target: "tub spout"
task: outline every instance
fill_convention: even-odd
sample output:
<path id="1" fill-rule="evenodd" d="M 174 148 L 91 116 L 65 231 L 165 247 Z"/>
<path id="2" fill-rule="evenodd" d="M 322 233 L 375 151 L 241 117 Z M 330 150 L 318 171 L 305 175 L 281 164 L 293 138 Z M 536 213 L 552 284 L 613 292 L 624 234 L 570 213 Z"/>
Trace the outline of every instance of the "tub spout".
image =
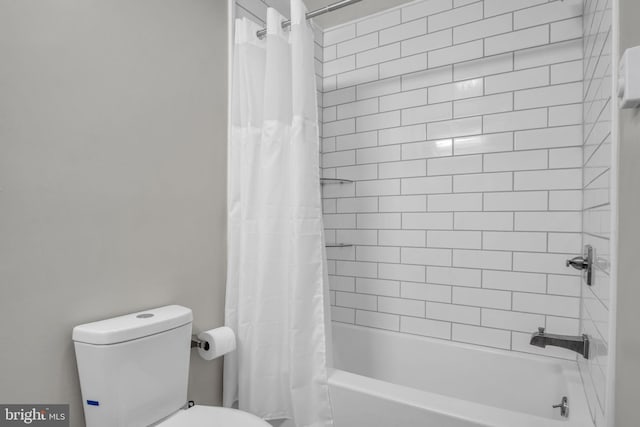
<path id="1" fill-rule="evenodd" d="M 545 333 L 545 328 L 539 327 L 537 332 L 533 333 L 531 337 L 530 344 L 544 349 L 547 345 L 565 348 L 576 352 L 582 355 L 585 359 L 589 359 L 589 337 L 585 334 L 578 336 L 574 336 L 551 334 Z"/>

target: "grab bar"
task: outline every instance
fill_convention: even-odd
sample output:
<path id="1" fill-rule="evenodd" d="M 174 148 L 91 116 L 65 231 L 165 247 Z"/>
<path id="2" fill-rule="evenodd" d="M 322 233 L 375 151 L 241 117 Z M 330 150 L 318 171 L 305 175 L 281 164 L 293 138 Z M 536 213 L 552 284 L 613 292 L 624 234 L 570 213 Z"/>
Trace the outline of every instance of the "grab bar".
<path id="1" fill-rule="evenodd" d="M 320 178 L 321 185 L 322 184 L 339 184 L 352 183 L 355 181 L 347 179 L 327 178 Z"/>

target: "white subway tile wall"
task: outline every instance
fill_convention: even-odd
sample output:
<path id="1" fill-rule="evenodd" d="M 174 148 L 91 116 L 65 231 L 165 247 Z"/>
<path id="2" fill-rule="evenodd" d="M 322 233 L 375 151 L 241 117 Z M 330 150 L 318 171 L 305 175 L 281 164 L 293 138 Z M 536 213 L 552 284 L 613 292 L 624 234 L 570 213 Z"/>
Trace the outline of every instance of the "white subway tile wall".
<path id="1" fill-rule="evenodd" d="M 602 197 L 597 193 L 607 169 L 603 141 L 608 132 L 595 124 L 604 105 L 600 100 L 604 90 L 603 75 L 591 87 L 583 85 L 582 0 L 480 0 L 476 1 L 426 0 L 408 4 L 324 32 L 323 176 L 351 179 L 353 183 L 323 185 L 327 241 L 354 245 L 328 251 L 334 321 L 523 352 L 541 354 L 525 340 L 539 325 L 561 333 L 579 334 L 580 277 L 564 265 L 565 259 L 581 253 L 583 141 L 582 114 L 583 95 L 594 97 L 593 108 L 584 110 L 592 125 L 586 131 L 585 158 L 590 158 L 592 195 L 588 222 L 601 225 Z M 603 73 L 611 70 L 596 63 L 585 63 L 586 74 Z M 587 58 L 604 45 L 600 35 L 594 34 Z M 576 359 L 569 351 L 542 352 L 553 357 Z M 595 0 L 586 2 L 594 8 L 603 4 Z"/>
<path id="2" fill-rule="evenodd" d="M 612 164 L 611 147 L 611 108 L 616 108 L 616 100 L 612 96 L 612 21 L 610 0 L 586 0 L 584 7 L 584 86 L 583 90 L 584 104 L 583 149 L 584 153 L 583 194 L 583 240 L 585 244 L 591 244 L 595 251 L 595 283 L 590 287 L 582 280 L 581 333 L 591 335 L 593 352 L 589 360 L 578 359 L 589 405 L 596 427 L 605 426 L 605 408 L 608 365 L 610 274 L 609 268 L 611 264 L 610 253 L 610 172 Z M 560 291 L 565 290 L 567 294 L 580 292 L 573 283 L 554 283 L 553 287 Z M 572 70 L 563 70 L 566 76 L 578 71 Z"/>

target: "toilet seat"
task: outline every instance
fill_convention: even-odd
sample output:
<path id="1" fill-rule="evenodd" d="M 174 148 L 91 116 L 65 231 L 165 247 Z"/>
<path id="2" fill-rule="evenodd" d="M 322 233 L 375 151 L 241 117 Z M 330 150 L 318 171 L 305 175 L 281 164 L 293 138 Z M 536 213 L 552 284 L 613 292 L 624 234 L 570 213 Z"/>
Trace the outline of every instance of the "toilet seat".
<path id="1" fill-rule="evenodd" d="M 156 427 L 271 427 L 271 425 L 265 421 L 252 414 L 238 410 L 223 407 L 203 406 L 197 405 L 188 409 L 179 411 L 175 414 L 164 421 L 156 425 Z"/>

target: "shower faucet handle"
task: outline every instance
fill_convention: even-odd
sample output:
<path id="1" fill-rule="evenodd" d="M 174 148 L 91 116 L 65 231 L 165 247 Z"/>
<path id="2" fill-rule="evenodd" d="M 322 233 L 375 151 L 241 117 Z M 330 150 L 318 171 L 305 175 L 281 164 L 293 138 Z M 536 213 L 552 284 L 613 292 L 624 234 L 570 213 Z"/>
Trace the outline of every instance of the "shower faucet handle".
<path id="1" fill-rule="evenodd" d="M 583 275 L 585 281 L 588 286 L 592 286 L 594 277 L 593 273 L 594 253 L 592 245 L 585 245 L 584 247 L 583 256 L 577 256 L 571 259 L 566 260 L 566 267 L 572 267 L 577 270 L 582 271 Z"/>
<path id="2" fill-rule="evenodd" d="M 566 267 L 572 267 L 578 270 L 582 270 L 587 269 L 589 264 L 588 260 L 581 256 L 578 256 L 571 259 L 566 260 Z"/>
<path id="3" fill-rule="evenodd" d="M 569 410 L 568 399 L 566 396 L 563 396 L 562 400 L 559 404 L 553 405 L 551 406 L 556 409 L 559 408 L 560 410 L 561 416 L 567 418 L 569 414 Z"/>

